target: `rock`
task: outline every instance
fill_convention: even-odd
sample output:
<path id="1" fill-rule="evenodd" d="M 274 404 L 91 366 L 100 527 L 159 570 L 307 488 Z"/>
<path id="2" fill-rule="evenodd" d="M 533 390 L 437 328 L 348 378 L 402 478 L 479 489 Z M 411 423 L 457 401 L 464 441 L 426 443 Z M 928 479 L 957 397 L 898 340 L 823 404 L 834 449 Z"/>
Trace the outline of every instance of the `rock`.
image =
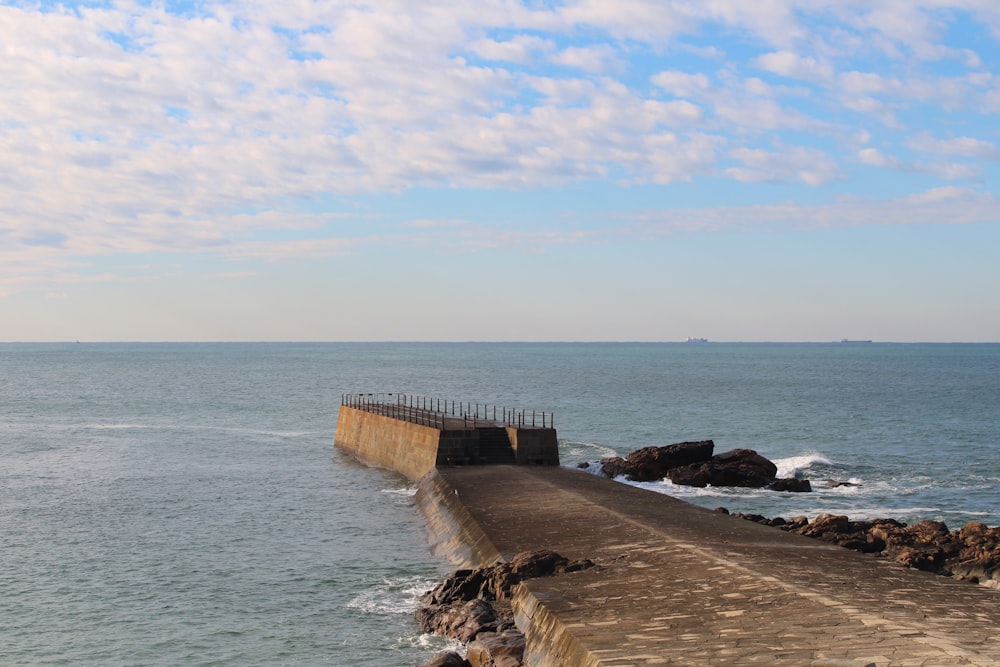
<path id="1" fill-rule="evenodd" d="M 471 667 L 521 667 L 525 646 L 525 636 L 517 630 L 508 630 L 502 633 L 483 633 L 468 645 L 468 661 Z"/>
<path id="2" fill-rule="evenodd" d="M 735 449 L 711 457 L 711 461 L 717 465 L 736 466 L 763 477 L 774 479 L 777 473 L 777 467 L 772 461 L 760 455 L 756 451 L 748 449 Z"/>
<path id="3" fill-rule="evenodd" d="M 627 470 L 627 465 L 625 459 L 620 457 L 613 457 L 600 460 L 601 470 L 602 474 L 607 477 L 612 479 L 626 474 Z"/>
<path id="4" fill-rule="evenodd" d="M 710 460 L 714 449 L 714 442 L 709 440 L 676 443 L 659 447 L 655 446 L 647 447 L 632 452 L 625 458 L 626 474 L 631 481 L 652 481 L 663 479 L 669 470 L 682 466 Z"/>
<path id="5" fill-rule="evenodd" d="M 485 588 L 487 572 L 482 568 L 474 570 L 465 569 L 456 571 L 435 588 L 422 596 L 419 601 L 426 605 L 437 605 L 448 604 L 458 601 L 467 601 L 480 597 L 481 591 Z"/>
<path id="6" fill-rule="evenodd" d="M 455 603 L 425 606 L 416 611 L 415 617 L 422 631 L 452 638 L 467 643 L 483 632 L 497 630 L 498 617 L 492 605 L 485 600 L 477 598 L 463 603 Z"/>
<path id="7" fill-rule="evenodd" d="M 844 481 L 831 480 L 827 480 L 825 484 L 826 488 L 851 487 L 858 486 L 858 484 L 850 482 Z"/>
<path id="8" fill-rule="evenodd" d="M 457 653 L 449 651 L 445 651 L 437 654 L 428 661 L 417 667 L 472 667 L 467 660 Z"/>
<path id="9" fill-rule="evenodd" d="M 594 566 L 592 561 L 585 559 L 569 562 L 566 558 L 551 550 L 518 553 L 511 560 L 472 570 L 459 570 L 421 598 L 422 607 L 414 613 L 421 630 L 467 642 L 486 632 L 504 634 L 513 627 L 513 617 L 508 601 L 514 587 L 523 580 L 586 569 Z"/>
<path id="10" fill-rule="evenodd" d="M 812 492 L 811 484 L 809 480 L 790 478 L 777 479 L 767 486 L 769 489 L 774 491 L 799 493 L 804 492 Z"/>
<path id="11" fill-rule="evenodd" d="M 714 456 L 708 463 L 698 463 L 673 469 L 668 472 L 669 479 L 676 484 L 700 487 L 711 486 L 729 486 L 759 488 L 773 483 L 777 470 L 775 464 L 751 449 L 737 449 Z"/>
<path id="12" fill-rule="evenodd" d="M 589 469 L 591 464 L 588 462 L 584 461 L 577 464 L 577 468 L 582 469 Z"/>

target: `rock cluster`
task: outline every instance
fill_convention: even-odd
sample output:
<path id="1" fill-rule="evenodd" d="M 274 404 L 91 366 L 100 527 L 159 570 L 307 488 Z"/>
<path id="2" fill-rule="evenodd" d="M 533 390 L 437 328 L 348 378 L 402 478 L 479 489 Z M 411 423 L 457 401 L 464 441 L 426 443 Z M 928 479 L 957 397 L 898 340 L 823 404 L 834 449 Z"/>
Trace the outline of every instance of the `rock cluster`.
<path id="1" fill-rule="evenodd" d="M 780 517 L 772 519 L 752 514 L 736 514 L 737 517 L 773 526 L 786 531 L 815 538 L 861 552 L 875 554 L 908 567 L 961 578 L 1000 588 L 1000 527 L 991 528 L 979 522 L 970 522 L 958 530 L 950 531 L 944 522 L 926 520 L 910 525 L 888 518 L 863 521 L 851 521 L 847 516 L 822 514 L 810 522 L 805 516 L 786 520 Z"/>
<path id="2" fill-rule="evenodd" d="M 776 479 L 777 468 L 773 462 L 749 449 L 737 449 L 714 455 L 714 442 L 709 440 L 676 443 L 663 446 L 650 446 L 633 451 L 624 458 L 614 457 L 600 460 L 601 470 L 605 476 L 613 478 L 623 475 L 631 481 L 654 481 L 667 478 L 675 484 L 699 487 L 712 486 L 729 486 L 759 488 L 769 488 L 776 491 L 807 492 L 812 491 L 810 481 L 792 478 Z"/>
<path id="3" fill-rule="evenodd" d="M 442 652 L 420 667 L 520 667 L 525 644 L 524 636 L 515 628 L 509 602 L 514 587 L 523 580 L 586 569 L 595 565 L 589 560 L 571 561 L 550 550 L 517 553 L 511 560 L 472 570 L 459 570 L 420 599 L 421 606 L 414 615 L 422 631 L 449 637 L 468 644 L 466 659 L 453 652 Z"/>

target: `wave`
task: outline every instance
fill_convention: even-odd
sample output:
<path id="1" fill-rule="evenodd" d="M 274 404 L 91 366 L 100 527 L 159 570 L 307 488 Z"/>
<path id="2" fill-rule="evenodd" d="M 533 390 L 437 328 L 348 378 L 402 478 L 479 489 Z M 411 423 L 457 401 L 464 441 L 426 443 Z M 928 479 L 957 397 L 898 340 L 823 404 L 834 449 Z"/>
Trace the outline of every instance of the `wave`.
<path id="1" fill-rule="evenodd" d="M 407 576 L 394 578 L 384 579 L 373 587 L 354 597 L 345 607 L 368 614 L 411 614 L 419 607 L 419 597 L 435 587 L 439 582 L 421 576 Z"/>
<path id="2" fill-rule="evenodd" d="M 382 489 L 381 493 L 404 496 L 407 497 L 413 497 L 417 492 L 417 486 L 413 485 L 401 488 Z"/>
<path id="3" fill-rule="evenodd" d="M 457 653 L 463 657 L 467 657 L 467 645 L 455 639 L 442 636 L 425 633 L 414 636 L 406 636 L 398 638 L 398 643 L 403 646 L 419 649 L 430 654 L 446 651 Z"/>
<path id="4" fill-rule="evenodd" d="M 619 456 L 619 453 L 613 448 L 593 442 L 566 440 L 562 438 L 559 442 L 560 452 L 561 456 L 572 462 L 596 460 Z"/>
<path id="5" fill-rule="evenodd" d="M 815 464 L 828 465 L 834 465 L 832 461 L 824 454 L 815 452 L 785 458 L 775 459 L 773 461 L 777 467 L 777 477 L 782 478 L 795 477 L 799 473 L 807 470 Z"/>

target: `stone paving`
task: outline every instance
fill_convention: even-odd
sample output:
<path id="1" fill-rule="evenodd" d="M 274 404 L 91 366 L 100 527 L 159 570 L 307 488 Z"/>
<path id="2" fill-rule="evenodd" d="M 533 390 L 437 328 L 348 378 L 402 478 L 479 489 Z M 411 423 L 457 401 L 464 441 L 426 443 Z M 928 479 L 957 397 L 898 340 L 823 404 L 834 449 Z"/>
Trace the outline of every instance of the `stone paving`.
<path id="1" fill-rule="evenodd" d="M 879 665 L 1000 665 L 1000 591 L 917 571 L 773 528 L 698 508 L 678 500 L 567 468 L 494 466 L 438 469 L 496 551 L 508 557 L 520 551 L 550 548 L 571 559 L 591 558 L 599 568 L 526 582 L 514 604 L 521 606 L 518 624 L 530 624 L 527 656 L 532 665 L 597 665 L 621 667 L 628 665 Z"/>

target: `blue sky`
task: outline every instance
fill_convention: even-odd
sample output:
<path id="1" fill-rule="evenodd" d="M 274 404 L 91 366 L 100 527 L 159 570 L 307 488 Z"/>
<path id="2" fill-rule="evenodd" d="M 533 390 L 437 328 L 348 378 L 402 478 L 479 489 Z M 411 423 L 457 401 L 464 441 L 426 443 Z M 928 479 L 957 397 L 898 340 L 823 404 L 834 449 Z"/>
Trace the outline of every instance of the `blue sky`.
<path id="1" fill-rule="evenodd" d="M 324 1 L 287 2 L 0 2 L 0 340 L 658 340 L 823 341 L 853 338 L 900 341 L 1000 341 L 1000 5 L 993 0 L 720 0 Z"/>

